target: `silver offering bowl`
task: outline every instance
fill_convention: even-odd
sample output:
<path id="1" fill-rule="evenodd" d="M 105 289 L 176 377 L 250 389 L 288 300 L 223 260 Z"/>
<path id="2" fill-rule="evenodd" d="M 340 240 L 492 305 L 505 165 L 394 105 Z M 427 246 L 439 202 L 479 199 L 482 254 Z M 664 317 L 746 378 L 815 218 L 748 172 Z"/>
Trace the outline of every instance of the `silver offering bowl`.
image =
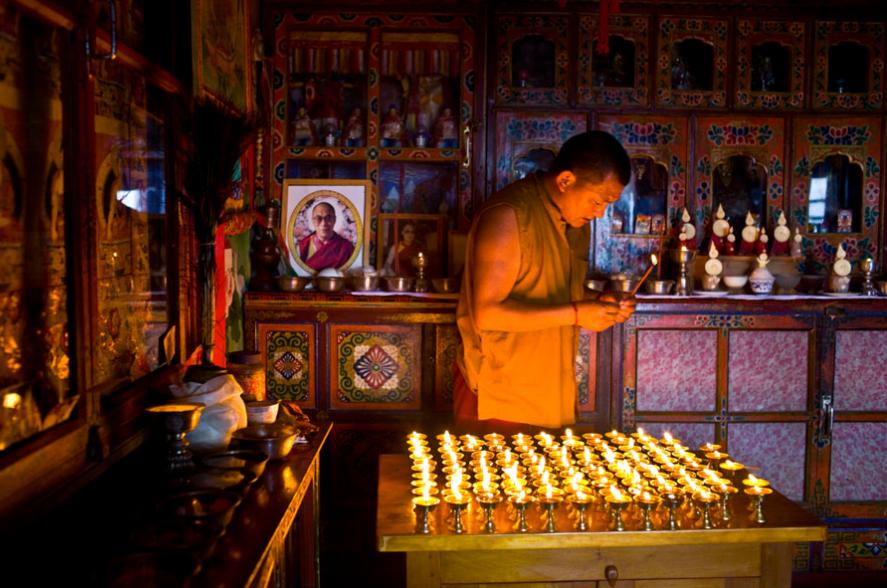
<path id="1" fill-rule="evenodd" d="M 193 458 L 186 435 L 197 427 L 203 409 L 205 405 L 201 403 L 181 402 L 176 402 L 150 407 L 146 409 L 151 416 L 156 426 L 162 429 L 165 434 L 168 445 L 167 458 L 167 468 L 171 471 L 193 468 Z"/>

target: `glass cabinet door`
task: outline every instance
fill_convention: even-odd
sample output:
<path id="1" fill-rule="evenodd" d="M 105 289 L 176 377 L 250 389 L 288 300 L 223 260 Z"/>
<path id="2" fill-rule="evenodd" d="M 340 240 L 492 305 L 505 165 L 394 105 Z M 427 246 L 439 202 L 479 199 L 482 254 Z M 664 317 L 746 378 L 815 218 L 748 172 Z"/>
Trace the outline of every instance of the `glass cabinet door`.
<path id="1" fill-rule="evenodd" d="M 0 5 L 0 90 L 0 437 L 0 451 L 68 419 L 76 403 L 69 364 L 68 263 L 66 245 L 64 158 L 62 147 L 63 114 L 61 53 L 73 50 L 65 45 L 66 34 L 25 14 L 6 2 Z"/>

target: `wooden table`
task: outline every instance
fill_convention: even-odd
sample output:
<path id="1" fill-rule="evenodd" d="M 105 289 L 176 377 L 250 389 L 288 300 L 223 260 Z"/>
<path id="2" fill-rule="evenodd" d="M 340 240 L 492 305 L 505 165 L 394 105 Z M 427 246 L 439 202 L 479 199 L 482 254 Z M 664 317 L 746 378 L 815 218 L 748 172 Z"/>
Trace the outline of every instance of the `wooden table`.
<path id="1" fill-rule="evenodd" d="M 409 458 L 404 455 L 382 455 L 380 461 L 377 519 L 378 550 L 386 552 L 407 552 L 407 587 L 473 586 L 506 584 L 510 587 L 602 587 L 637 588 L 790 587 L 793 541 L 824 541 L 826 528 L 820 521 L 778 493 L 768 496 L 765 502 L 766 524 L 754 523 L 745 495 L 733 496 L 731 510 L 733 516 L 727 525 L 716 517 L 716 528 L 708 530 L 694 527 L 694 520 L 682 516 L 680 531 L 642 531 L 634 508 L 625 512 L 626 532 L 609 531 L 610 521 L 602 510 L 589 511 L 590 531 L 576 533 L 563 503 L 556 510 L 554 534 L 539 531 L 544 527 L 535 505 L 527 510 L 531 533 L 516 533 L 505 506 L 500 504 L 495 511 L 496 534 L 484 533 L 481 513 L 474 502 L 462 515 L 465 533 L 454 534 L 446 505 L 442 502 L 431 515 L 431 534 L 416 534 L 416 515 L 412 512 Z"/>
<path id="2" fill-rule="evenodd" d="M 284 460 L 269 462 L 262 476 L 247 493 L 235 516 L 217 545 L 212 558 L 204 562 L 202 571 L 194 578 L 191 585 L 220 587 L 241 587 L 289 586 L 314 587 L 320 586 L 319 563 L 319 479 L 320 452 L 330 432 L 331 422 L 319 423 L 319 431 L 311 435 L 307 444 L 297 444 Z"/>

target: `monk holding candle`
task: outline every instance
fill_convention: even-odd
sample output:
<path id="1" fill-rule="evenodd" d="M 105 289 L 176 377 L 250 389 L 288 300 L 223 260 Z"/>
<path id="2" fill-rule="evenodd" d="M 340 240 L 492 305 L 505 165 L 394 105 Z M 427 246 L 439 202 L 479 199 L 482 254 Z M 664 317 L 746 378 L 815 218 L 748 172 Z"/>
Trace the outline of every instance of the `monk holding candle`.
<path id="1" fill-rule="evenodd" d="M 590 221 L 604 215 L 607 206 L 617 201 L 630 178 L 629 155 L 614 137 L 598 130 L 574 136 L 565 143 L 548 171 L 520 180 L 499 192 L 479 210 L 467 244 L 465 274 L 456 318 L 463 344 L 454 391 L 455 413 L 460 420 L 489 419 L 545 427 L 559 427 L 575 422 L 577 390 L 574 364 L 580 327 L 599 332 L 627 319 L 635 308 L 634 298 L 605 293 L 593 298 L 586 297 L 583 285 L 588 266 Z"/>

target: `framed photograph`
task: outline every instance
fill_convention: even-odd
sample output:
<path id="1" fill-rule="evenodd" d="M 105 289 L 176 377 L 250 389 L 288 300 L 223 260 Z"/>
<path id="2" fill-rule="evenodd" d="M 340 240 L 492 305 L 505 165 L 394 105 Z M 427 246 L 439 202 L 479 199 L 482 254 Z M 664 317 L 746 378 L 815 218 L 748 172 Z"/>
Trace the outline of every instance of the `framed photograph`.
<path id="1" fill-rule="evenodd" d="M 635 225 L 635 234 L 644 235 L 650 234 L 651 230 L 651 216 L 644 214 L 638 214 L 636 218 Z"/>
<path id="2" fill-rule="evenodd" d="M 372 184 L 367 180 L 313 180 L 291 179 L 284 182 L 282 201 L 284 236 L 291 263 L 299 275 L 313 275 L 325 269 L 332 268 L 342 271 L 363 266 L 367 262 L 369 231 L 368 219 L 370 212 Z"/>
<path id="3" fill-rule="evenodd" d="M 421 251 L 428 259 L 425 271 L 426 278 L 445 276 L 444 260 L 447 219 L 447 215 L 419 214 L 380 214 L 378 226 L 377 259 L 376 266 L 383 274 L 414 277 L 417 273 L 414 261 L 415 256 Z"/>
<path id="4" fill-rule="evenodd" d="M 665 215 L 660 213 L 656 213 L 651 216 L 651 233 L 655 235 L 661 235 L 665 233 L 666 225 L 666 219 Z"/>
<path id="5" fill-rule="evenodd" d="M 853 217 L 853 213 L 852 209 L 839 209 L 837 212 L 837 225 L 836 232 L 843 233 L 848 233 L 852 232 Z"/>
<path id="6" fill-rule="evenodd" d="M 249 3 L 245 0 L 191 0 L 191 28 L 193 53 L 193 85 L 195 94 L 198 99 L 211 101 L 228 109 L 243 113 L 253 112 L 252 81 L 253 74 L 249 19 Z"/>

